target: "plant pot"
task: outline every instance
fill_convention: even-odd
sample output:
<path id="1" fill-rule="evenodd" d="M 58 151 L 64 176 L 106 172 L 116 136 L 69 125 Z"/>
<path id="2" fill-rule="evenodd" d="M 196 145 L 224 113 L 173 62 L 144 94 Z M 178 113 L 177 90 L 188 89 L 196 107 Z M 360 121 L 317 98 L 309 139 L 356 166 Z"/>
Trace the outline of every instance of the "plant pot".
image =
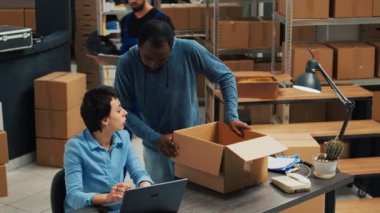
<path id="1" fill-rule="evenodd" d="M 333 161 L 328 161 L 318 160 L 317 158 L 318 154 L 313 156 L 313 163 L 314 169 L 313 173 L 315 177 L 323 179 L 327 179 L 332 178 L 336 175 L 337 164 L 337 160 Z"/>

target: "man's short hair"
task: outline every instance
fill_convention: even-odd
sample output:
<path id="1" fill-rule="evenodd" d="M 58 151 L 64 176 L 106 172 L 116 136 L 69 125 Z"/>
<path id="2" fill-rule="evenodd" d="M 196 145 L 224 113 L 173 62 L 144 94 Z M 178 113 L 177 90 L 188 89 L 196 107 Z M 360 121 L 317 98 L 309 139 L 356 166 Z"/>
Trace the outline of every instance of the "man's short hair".
<path id="1" fill-rule="evenodd" d="M 162 47 L 165 42 L 167 42 L 171 48 L 173 44 L 174 38 L 174 32 L 172 28 L 169 24 L 164 21 L 160 20 L 150 20 L 143 25 L 139 33 L 138 40 L 138 45 L 139 47 L 143 46 L 148 40 L 153 46 L 153 47 L 158 48 Z"/>
<path id="2" fill-rule="evenodd" d="M 101 121 L 110 114 L 111 108 L 111 102 L 113 98 L 119 98 L 117 91 L 113 87 L 107 86 L 99 86 L 94 88 L 87 91 L 84 96 L 81 106 L 80 112 L 83 120 L 86 126 L 90 131 L 90 132 L 94 132 L 100 130 L 101 132 Z"/>

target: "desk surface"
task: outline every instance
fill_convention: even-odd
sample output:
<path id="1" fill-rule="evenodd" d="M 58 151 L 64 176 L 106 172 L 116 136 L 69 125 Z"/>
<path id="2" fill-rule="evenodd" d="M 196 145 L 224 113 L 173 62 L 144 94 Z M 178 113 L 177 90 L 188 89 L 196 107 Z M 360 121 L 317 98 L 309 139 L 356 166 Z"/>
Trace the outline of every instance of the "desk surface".
<path id="1" fill-rule="evenodd" d="M 332 121 L 330 122 L 320 122 L 300 123 L 290 124 L 274 125 L 270 124 L 256 125 L 251 125 L 252 130 L 265 134 L 297 133 L 308 133 L 315 137 L 333 137 L 338 135 L 343 123 L 342 121 Z M 347 128 L 345 132 L 345 137 L 350 137 L 361 136 L 359 137 L 368 136 L 380 135 L 380 123 L 373 120 L 351 120 L 348 124 Z"/>
<path id="2" fill-rule="evenodd" d="M 195 184 L 189 183 L 185 192 L 180 208 L 179 212 L 278 212 L 317 196 L 334 190 L 353 182 L 353 176 L 343 173 L 338 173 L 334 178 L 326 180 L 317 179 L 311 176 L 309 177 L 312 183 L 312 187 L 310 191 L 306 192 L 291 194 L 287 194 L 268 182 L 257 186 L 247 188 L 239 191 L 224 195 L 213 191 Z"/>
<path id="3" fill-rule="evenodd" d="M 309 101 L 309 102 L 313 100 L 317 101 L 326 100 L 337 100 L 337 97 L 329 86 L 322 87 L 322 92 L 317 94 L 303 91 L 297 89 L 291 88 L 279 88 L 279 94 L 277 98 L 267 98 L 269 99 L 261 98 L 239 98 L 238 101 L 239 104 L 250 103 L 250 104 L 255 103 L 287 103 L 296 102 Z M 359 86 L 355 85 L 350 85 L 348 86 L 340 86 L 339 88 L 342 93 L 349 98 L 356 99 L 364 99 L 372 97 L 373 93 Z M 218 99 L 222 101 L 222 96 L 220 90 L 216 90 L 215 95 Z"/>

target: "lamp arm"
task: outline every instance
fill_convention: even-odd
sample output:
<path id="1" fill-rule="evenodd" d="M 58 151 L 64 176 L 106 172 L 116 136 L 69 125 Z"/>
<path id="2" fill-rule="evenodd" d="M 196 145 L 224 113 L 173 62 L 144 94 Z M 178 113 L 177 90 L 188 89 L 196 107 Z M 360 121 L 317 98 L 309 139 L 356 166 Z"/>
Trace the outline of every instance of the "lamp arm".
<path id="1" fill-rule="evenodd" d="M 320 66 L 319 62 L 317 67 L 318 69 L 322 74 L 322 75 L 326 80 L 329 85 L 332 89 L 337 97 L 338 97 L 345 107 L 346 108 L 346 112 L 344 121 L 339 134 L 336 139 L 341 140 L 343 139 L 344 133 L 347 126 L 348 122 L 351 118 L 352 113 L 355 107 L 355 103 L 347 98 L 348 97 L 344 96 L 333 81 L 327 74 L 321 65 Z"/>

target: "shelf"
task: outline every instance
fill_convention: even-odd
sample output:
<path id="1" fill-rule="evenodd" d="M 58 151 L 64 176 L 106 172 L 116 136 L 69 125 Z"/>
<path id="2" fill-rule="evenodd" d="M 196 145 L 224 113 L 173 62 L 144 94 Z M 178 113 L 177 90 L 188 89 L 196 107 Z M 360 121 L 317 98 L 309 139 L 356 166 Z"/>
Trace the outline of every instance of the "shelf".
<path id="1" fill-rule="evenodd" d="M 337 18 L 317 19 L 292 19 L 292 25 L 295 26 L 306 26 L 325 25 L 345 25 L 366 24 L 376 24 L 380 23 L 380 17 L 365 17 L 363 18 Z M 281 22 L 281 23 L 285 23 L 285 17 L 275 12 L 274 16 L 275 20 Z"/>
<path id="2" fill-rule="evenodd" d="M 175 30 L 175 33 L 176 37 L 181 38 L 205 38 L 206 36 L 205 32 L 201 30 Z"/>
<path id="3" fill-rule="evenodd" d="M 380 78 L 375 78 L 371 79 L 362 79 L 352 80 L 353 83 L 358 85 L 361 86 L 380 86 Z"/>

